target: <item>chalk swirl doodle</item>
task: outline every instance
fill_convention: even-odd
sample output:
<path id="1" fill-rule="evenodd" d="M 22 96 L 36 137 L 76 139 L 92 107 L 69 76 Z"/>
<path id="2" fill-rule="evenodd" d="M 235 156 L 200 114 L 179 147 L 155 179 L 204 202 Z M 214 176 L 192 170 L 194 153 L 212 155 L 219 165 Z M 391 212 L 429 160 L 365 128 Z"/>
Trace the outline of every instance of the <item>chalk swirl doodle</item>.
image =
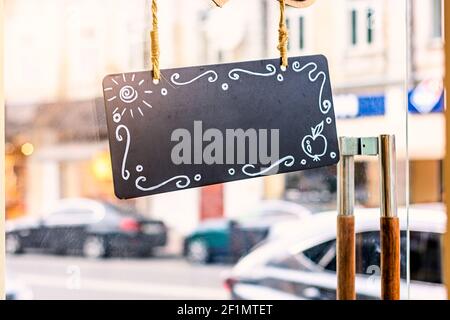
<path id="1" fill-rule="evenodd" d="M 199 79 L 209 74 L 210 75 L 208 78 L 208 82 L 212 83 L 218 80 L 218 76 L 216 72 L 212 70 L 209 70 L 192 79 L 188 81 L 184 82 L 178 82 L 177 80 L 181 77 L 179 73 L 174 73 L 171 77 L 170 79 L 173 84 L 181 86 L 184 85 L 190 84 Z"/>
<path id="2" fill-rule="evenodd" d="M 141 186 L 140 183 L 142 182 L 146 182 L 147 178 L 143 176 L 139 176 L 135 181 L 135 184 L 136 188 L 142 191 L 152 191 L 157 189 L 173 181 L 177 180 L 179 180 L 175 183 L 178 189 L 182 189 L 187 187 L 189 186 L 191 181 L 190 181 L 189 177 L 188 177 L 184 175 L 178 175 L 180 176 L 175 176 L 160 183 L 160 184 L 148 187 Z"/>
<path id="3" fill-rule="evenodd" d="M 286 156 L 273 164 L 269 167 L 268 167 L 263 170 L 256 172 L 248 172 L 248 169 L 254 169 L 255 167 L 254 165 L 250 164 L 244 165 L 242 168 L 242 172 L 246 175 L 252 177 L 263 175 L 268 172 L 274 168 L 279 166 L 281 164 L 287 167 L 291 167 L 294 164 L 295 160 L 293 156 Z"/>
<path id="4" fill-rule="evenodd" d="M 191 183 L 189 177 L 184 175 L 179 175 L 166 180 L 156 185 L 148 187 L 142 186 L 140 182 L 146 182 L 147 178 L 143 176 L 136 177 L 135 184 L 136 188 L 142 191 L 150 191 L 155 190 L 173 181 L 176 181 L 175 185 L 178 189 L 182 189 L 188 187 Z M 124 180 L 128 180 L 130 176 L 130 173 L 128 169 L 126 169 L 126 164 L 130 146 L 131 138 L 129 130 L 126 126 L 121 124 L 116 129 L 115 136 L 116 134 L 116 140 L 120 142 L 124 141 L 124 137 L 121 133 L 121 131 L 125 131 L 126 135 L 125 142 L 126 142 L 124 154 L 122 159 L 121 170 L 121 175 Z M 142 165 L 136 165 L 136 172 L 142 172 L 143 170 Z M 196 175 L 195 180 L 198 181 L 201 179 L 201 175 Z"/>
<path id="5" fill-rule="evenodd" d="M 239 68 L 236 68 L 229 71 L 228 75 L 230 79 L 234 80 L 238 80 L 240 77 L 239 73 L 243 73 L 256 76 L 261 76 L 266 77 L 275 75 L 276 71 L 276 67 L 272 64 L 267 64 L 266 66 L 266 70 L 270 71 L 267 73 L 260 73 L 247 70 Z"/>
<path id="6" fill-rule="evenodd" d="M 308 77 L 311 82 L 315 82 L 320 78 L 318 77 L 322 77 L 322 81 L 319 96 L 319 107 L 322 114 L 327 114 L 330 110 L 332 106 L 332 105 L 331 101 L 327 99 L 323 100 L 322 99 L 323 91 L 324 87 L 327 77 L 325 73 L 326 72 L 321 71 L 314 75 L 318 68 L 317 64 L 313 62 L 308 63 L 302 67 L 299 61 L 295 61 L 292 65 L 292 69 L 296 72 L 300 72 L 312 66 L 312 67 L 308 74 Z"/>
<path id="7" fill-rule="evenodd" d="M 121 175 L 124 180 L 128 180 L 130 176 L 130 172 L 126 168 L 126 163 L 128 155 L 130 144 L 130 133 L 127 127 L 123 125 L 119 125 L 116 129 L 116 139 L 117 141 L 122 142 L 123 140 L 123 136 L 119 132 L 123 129 L 126 133 L 126 144 L 124 154 L 122 161 L 121 170 Z"/>
<path id="8" fill-rule="evenodd" d="M 119 94 L 120 99 L 125 103 L 131 103 L 135 101 L 138 97 L 138 93 L 137 92 L 132 86 L 127 85 L 125 86 L 124 86 L 120 89 Z"/>

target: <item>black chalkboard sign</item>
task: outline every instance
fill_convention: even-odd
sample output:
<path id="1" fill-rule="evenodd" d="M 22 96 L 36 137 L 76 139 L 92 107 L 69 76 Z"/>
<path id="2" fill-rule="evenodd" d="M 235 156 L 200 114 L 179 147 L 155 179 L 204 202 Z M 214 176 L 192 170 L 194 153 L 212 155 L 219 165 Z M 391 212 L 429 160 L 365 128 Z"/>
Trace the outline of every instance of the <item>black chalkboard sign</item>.
<path id="1" fill-rule="evenodd" d="M 115 192 L 118 198 L 130 198 L 273 174 L 316 168 L 335 164 L 340 160 L 327 59 L 322 55 L 301 57 L 290 58 L 288 68 L 280 68 L 279 59 L 161 70 L 162 78 L 159 83 L 154 83 L 151 71 L 110 75 L 104 78 L 103 85 Z"/>

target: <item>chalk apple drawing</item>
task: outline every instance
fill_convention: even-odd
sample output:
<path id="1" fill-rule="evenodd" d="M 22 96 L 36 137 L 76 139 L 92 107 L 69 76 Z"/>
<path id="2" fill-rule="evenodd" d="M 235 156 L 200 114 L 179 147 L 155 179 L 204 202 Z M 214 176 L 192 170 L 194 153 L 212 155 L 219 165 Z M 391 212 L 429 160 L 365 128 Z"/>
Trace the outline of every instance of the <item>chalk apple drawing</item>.
<path id="1" fill-rule="evenodd" d="M 327 141 L 326 137 L 322 134 L 324 126 L 324 122 L 323 121 L 316 126 L 311 128 L 311 134 L 304 137 L 302 141 L 302 148 L 306 155 L 307 155 L 315 161 L 320 161 L 320 157 L 326 154 L 327 148 Z"/>

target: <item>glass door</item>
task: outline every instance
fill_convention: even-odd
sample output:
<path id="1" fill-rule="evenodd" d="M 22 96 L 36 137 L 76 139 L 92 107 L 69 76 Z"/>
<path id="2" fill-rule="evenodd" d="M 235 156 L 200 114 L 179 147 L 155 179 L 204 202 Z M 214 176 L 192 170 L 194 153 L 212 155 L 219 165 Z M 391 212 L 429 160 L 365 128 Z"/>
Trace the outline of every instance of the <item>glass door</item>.
<path id="1" fill-rule="evenodd" d="M 5 0 L 6 200 L 7 297 L 14 299 L 281 299 L 285 298 L 336 299 L 336 258 L 337 174 L 335 167 L 283 174 L 130 200 L 119 200 L 114 196 L 101 80 L 107 74 L 147 70 L 151 68 L 150 60 L 151 0 L 111 1 Z M 396 191 L 401 231 L 401 298 L 445 298 L 441 273 L 441 237 L 444 231 L 445 212 L 442 206 L 442 160 L 444 153 L 442 11 L 442 1 L 318 0 L 309 8 L 286 7 L 286 20 L 289 36 L 288 57 L 318 54 L 326 56 L 329 64 L 338 136 L 377 137 L 381 134 L 394 134 L 396 138 Z M 210 0 L 158 0 L 161 69 L 167 68 L 277 58 L 279 3 L 274 0 L 230 1 L 220 9 Z M 380 248 L 380 183 L 379 164 L 376 157 L 363 156 L 355 158 L 356 299 L 379 299 L 381 282 Z M 92 223 L 116 223 L 115 232 L 101 233 L 91 232 Z M 141 223 L 146 225 L 144 233 L 157 235 L 158 240 L 130 236 Z"/>

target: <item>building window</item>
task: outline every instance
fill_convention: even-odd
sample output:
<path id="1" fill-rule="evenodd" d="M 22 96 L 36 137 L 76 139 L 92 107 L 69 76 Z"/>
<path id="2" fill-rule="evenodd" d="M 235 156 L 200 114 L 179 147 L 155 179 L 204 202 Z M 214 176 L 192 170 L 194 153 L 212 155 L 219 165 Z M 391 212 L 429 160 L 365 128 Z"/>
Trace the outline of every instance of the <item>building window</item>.
<path id="1" fill-rule="evenodd" d="M 373 40 L 374 36 L 374 10 L 370 8 L 367 11 L 367 42 L 368 44 L 372 44 L 374 39 Z"/>
<path id="2" fill-rule="evenodd" d="M 432 37 L 435 38 L 441 38 L 442 36 L 442 0 L 432 0 Z"/>
<path id="3" fill-rule="evenodd" d="M 288 29 L 289 33 L 288 49 L 291 54 L 299 54 L 303 52 L 309 48 L 310 44 L 307 32 L 307 27 L 308 21 L 307 14 L 299 13 L 299 10 L 287 10 L 286 25 Z"/>
<path id="4" fill-rule="evenodd" d="M 352 11 L 351 9 L 351 42 L 353 46 L 357 45 L 357 35 L 358 31 L 357 26 L 357 12 L 354 8 Z"/>
<path id="5" fill-rule="evenodd" d="M 286 26 L 288 30 L 288 33 L 290 33 L 291 28 L 290 23 L 291 25 L 290 20 L 290 18 L 286 18 Z M 288 38 L 287 49 L 290 50 L 290 42 Z"/>
<path id="6" fill-rule="evenodd" d="M 301 16 L 299 18 L 299 49 L 302 50 L 304 49 L 304 39 L 305 41 L 304 32 L 304 18 L 305 17 Z"/>
<path id="7" fill-rule="evenodd" d="M 350 8 L 349 15 L 349 40 L 350 44 L 353 48 L 364 49 L 372 49 L 379 41 L 379 31 L 376 24 L 377 19 L 379 19 L 380 9 L 378 4 L 371 1 L 359 2 L 353 2 L 353 4 Z"/>

